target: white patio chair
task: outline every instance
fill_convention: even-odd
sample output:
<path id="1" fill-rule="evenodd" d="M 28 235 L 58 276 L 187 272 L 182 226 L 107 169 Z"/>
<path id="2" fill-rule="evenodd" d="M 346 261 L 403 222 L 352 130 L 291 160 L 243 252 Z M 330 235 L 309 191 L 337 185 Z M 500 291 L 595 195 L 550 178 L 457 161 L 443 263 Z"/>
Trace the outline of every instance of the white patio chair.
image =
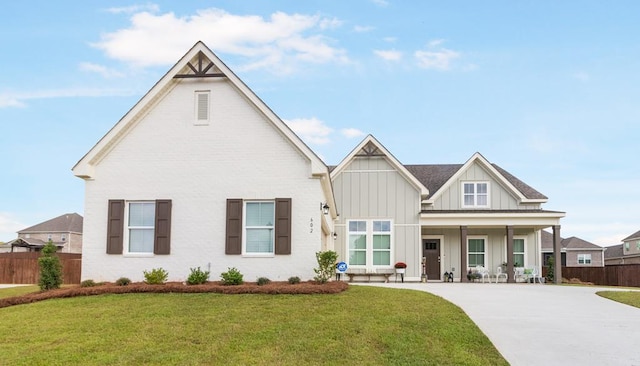
<path id="1" fill-rule="evenodd" d="M 533 280 L 533 283 L 535 283 L 537 278 L 539 283 L 542 284 L 541 277 L 541 276 L 538 272 L 538 271 L 537 267 L 533 267 L 531 275 L 530 275 Z"/>
<path id="2" fill-rule="evenodd" d="M 498 283 L 501 276 L 502 276 L 505 278 L 505 282 L 508 282 L 508 278 L 507 274 L 502 271 L 502 267 L 500 266 L 499 265 L 496 269 L 496 283 Z"/>
<path id="3" fill-rule="evenodd" d="M 487 279 L 488 283 L 490 283 L 489 270 L 482 266 L 477 266 L 476 268 L 477 274 L 478 272 L 481 276 L 483 284 L 484 282 L 485 276 Z"/>
<path id="4" fill-rule="evenodd" d="M 514 269 L 514 282 L 517 282 L 518 278 L 523 279 L 525 278 L 524 271 L 524 267 L 517 267 L 515 268 Z"/>

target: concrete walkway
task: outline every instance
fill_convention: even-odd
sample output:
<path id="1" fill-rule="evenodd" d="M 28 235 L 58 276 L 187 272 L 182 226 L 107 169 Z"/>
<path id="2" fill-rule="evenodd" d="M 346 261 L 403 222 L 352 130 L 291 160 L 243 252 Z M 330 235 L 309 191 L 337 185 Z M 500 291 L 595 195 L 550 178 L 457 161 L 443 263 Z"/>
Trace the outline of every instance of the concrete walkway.
<path id="1" fill-rule="evenodd" d="M 613 290 L 609 288 L 564 286 L 533 284 L 431 283 L 408 283 L 366 284 L 383 287 L 412 289 L 429 292 L 445 299 L 461 307 L 488 337 L 503 356 L 512 365 L 640 365 L 640 352 L 637 344 L 640 339 L 640 309 L 605 299 L 594 293 L 601 290 Z"/>

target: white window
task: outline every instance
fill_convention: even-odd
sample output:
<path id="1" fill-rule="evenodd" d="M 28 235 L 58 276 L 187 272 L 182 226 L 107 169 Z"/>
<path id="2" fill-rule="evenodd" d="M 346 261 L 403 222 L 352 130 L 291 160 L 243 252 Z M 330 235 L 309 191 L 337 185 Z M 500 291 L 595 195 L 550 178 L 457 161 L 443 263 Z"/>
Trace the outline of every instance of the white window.
<path id="1" fill-rule="evenodd" d="M 127 227 L 126 231 L 127 237 L 124 242 L 127 243 L 127 252 L 132 253 L 154 253 L 155 215 L 155 201 L 142 201 L 140 202 L 128 202 L 127 209 Z"/>
<path id="2" fill-rule="evenodd" d="M 66 241 L 66 234 L 61 234 L 61 241 L 64 242 Z"/>
<path id="3" fill-rule="evenodd" d="M 489 195 L 488 191 L 489 187 L 489 182 L 462 182 L 463 188 L 463 203 L 462 207 L 489 207 Z"/>
<path id="4" fill-rule="evenodd" d="M 468 261 L 468 267 L 473 268 L 477 266 L 481 266 L 486 267 L 486 237 L 467 237 Z"/>
<path id="5" fill-rule="evenodd" d="M 245 226 L 244 253 L 249 254 L 274 254 L 274 235 L 275 213 L 275 203 L 272 201 L 247 201 L 245 204 L 244 216 Z"/>
<path id="6" fill-rule="evenodd" d="M 513 251 L 514 267 L 524 267 L 526 262 L 525 261 L 525 239 L 521 238 L 514 238 L 513 241 Z"/>
<path id="7" fill-rule="evenodd" d="M 195 91 L 195 125 L 205 125 L 209 124 L 210 118 L 210 91 Z"/>
<path id="8" fill-rule="evenodd" d="M 591 254 L 578 254 L 578 264 L 589 265 L 591 264 Z"/>
<path id="9" fill-rule="evenodd" d="M 47 237 L 47 241 L 52 241 L 52 234 L 48 234 Z"/>
<path id="10" fill-rule="evenodd" d="M 349 265 L 353 266 L 374 267 L 387 267 L 391 266 L 392 238 L 391 220 L 356 220 L 348 222 Z"/>

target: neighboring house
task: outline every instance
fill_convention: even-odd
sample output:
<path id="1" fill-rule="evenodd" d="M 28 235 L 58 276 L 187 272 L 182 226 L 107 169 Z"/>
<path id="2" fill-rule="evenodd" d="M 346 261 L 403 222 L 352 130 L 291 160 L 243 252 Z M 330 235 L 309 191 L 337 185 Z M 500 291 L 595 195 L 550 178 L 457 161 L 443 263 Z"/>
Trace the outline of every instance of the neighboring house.
<path id="1" fill-rule="evenodd" d="M 242 272 L 246 281 L 253 281 L 262 276 L 275 280 L 286 280 L 292 276 L 311 279 L 317 266 L 315 252 L 333 248 L 333 223 L 337 215 L 328 168 L 316 154 L 210 50 L 199 41 L 153 87 L 73 168 L 73 173 L 85 181 L 85 245 L 83 249 L 82 278 L 113 282 L 120 277 L 127 277 L 135 281 L 143 280 L 143 271 L 161 267 L 168 272 L 170 281 L 184 281 L 195 266 L 211 272 L 211 280 L 218 280 L 220 273 L 233 266 Z"/>
<path id="2" fill-rule="evenodd" d="M 455 278 L 466 281 L 466 270 L 483 265 L 493 273 L 504 261 L 508 262 L 507 273 L 513 274 L 514 263 L 541 271 L 541 230 L 552 226 L 554 234 L 554 249 L 560 254 L 560 219 L 565 216 L 564 212 L 542 210 L 541 205 L 548 201 L 545 196 L 477 153 L 464 164 L 442 165 L 402 165 L 374 136 L 368 136 L 337 166 L 332 169 L 331 178 L 340 217 L 336 222 L 337 239 L 335 247 L 340 259 L 348 263 L 350 272 L 380 273 L 392 270 L 394 263 L 400 261 L 408 263 L 404 279 L 419 281 L 425 270 L 428 280 L 440 280 L 444 272 L 453 271 Z M 559 263 L 555 273 L 561 273 Z"/>
<path id="3" fill-rule="evenodd" d="M 576 237 L 572 237 L 561 240 L 561 265 L 569 267 L 600 267 L 604 266 L 606 252 L 605 248 Z M 553 256 L 553 235 L 549 232 L 542 230 L 542 257 L 543 265 L 547 265 L 549 257 Z"/>
<path id="4" fill-rule="evenodd" d="M 82 253 L 83 241 L 83 217 L 76 213 L 67 213 L 19 231 L 17 232 L 19 237 L 5 244 L 11 247 L 11 252 L 39 251 L 50 239 L 58 248 L 58 252 L 67 253 Z"/>
<path id="5" fill-rule="evenodd" d="M 605 265 L 622 264 L 640 264 L 640 231 L 638 231 L 633 234 L 623 239 L 623 243 L 618 245 L 611 246 L 606 248 L 605 257 Z"/>

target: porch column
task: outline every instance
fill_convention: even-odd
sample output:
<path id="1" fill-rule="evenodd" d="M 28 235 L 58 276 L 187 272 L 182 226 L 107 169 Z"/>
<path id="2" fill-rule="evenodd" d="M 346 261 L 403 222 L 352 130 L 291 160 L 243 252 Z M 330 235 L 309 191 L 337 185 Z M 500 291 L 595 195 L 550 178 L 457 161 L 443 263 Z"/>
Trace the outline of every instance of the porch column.
<path id="1" fill-rule="evenodd" d="M 558 284 L 562 284 L 562 267 L 561 246 L 560 225 L 553 225 L 553 237 L 554 259 L 554 283 Z"/>
<path id="2" fill-rule="evenodd" d="M 467 275 L 467 269 L 468 265 L 467 261 L 468 257 L 467 252 L 467 226 L 460 226 L 460 254 L 461 252 L 460 271 L 461 275 L 460 280 L 462 282 L 468 282 Z"/>
<path id="3" fill-rule="evenodd" d="M 506 226 L 507 248 L 507 266 L 506 270 L 507 274 L 507 283 L 511 283 L 515 282 L 514 275 L 514 246 L 513 237 L 514 233 L 513 226 Z"/>

